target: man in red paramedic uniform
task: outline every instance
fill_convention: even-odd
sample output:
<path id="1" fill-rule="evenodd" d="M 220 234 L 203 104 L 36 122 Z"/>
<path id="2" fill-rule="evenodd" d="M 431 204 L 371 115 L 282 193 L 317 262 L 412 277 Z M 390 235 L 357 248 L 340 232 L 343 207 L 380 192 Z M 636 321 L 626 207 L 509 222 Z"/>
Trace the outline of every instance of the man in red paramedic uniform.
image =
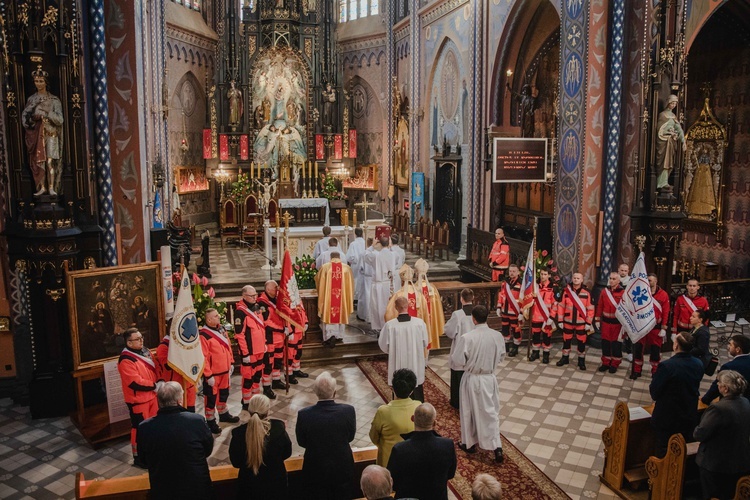
<path id="1" fill-rule="evenodd" d="M 215 418 L 215 410 L 219 411 L 219 422 L 238 423 L 240 418 L 230 414 L 227 407 L 227 401 L 229 396 L 230 378 L 233 371 L 233 356 L 230 341 L 220 321 L 220 316 L 217 310 L 209 307 L 206 311 L 205 317 L 206 325 L 200 329 L 200 339 L 205 361 L 203 375 L 204 381 L 203 390 L 204 396 L 205 416 L 209 429 L 215 434 L 220 434 L 221 430 L 218 425 Z"/>
<path id="2" fill-rule="evenodd" d="M 264 368 L 264 359 L 266 351 L 265 326 L 257 299 L 258 295 L 256 290 L 251 284 L 242 288 L 242 297 L 235 307 L 234 324 L 235 336 L 241 357 L 242 393 L 242 409 L 247 411 L 250 400 L 253 395 L 261 393 L 261 379 Z"/>
<path id="3" fill-rule="evenodd" d="M 539 354 L 540 346 L 543 350 L 542 363 L 548 364 L 549 360 L 551 344 L 551 337 L 553 332 L 555 319 L 557 315 L 557 304 L 555 300 L 553 287 L 549 279 L 549 271 L 545 269 L 540 269 L 540 281 L 538 287 L 538 296 L 534 299 L 532 307 L 532 320 L 531 324 L 532 340 L 532 353 L 529 360 L 532 361 L 539 359 Z"/>
<path id="4" fill-rule="evenodd" d="M 277 281 L 270 280 L 265 283 L 264 292 L 260 294 L 258 300 L 265 326 L 267 352 L 265 356 L 262 381 L 264 394 L 271 399 L 275 399 L 274 389 L 286 389 L 286 384 L 280 380 L 283 366 L 285 327 L 285 322 L 278 314 L 276 303 L 278 288 Z"/>
<path id="5" fill-rule="evenodd" d="M 492 269 L 492 281 L 498 281 L 507 275 L 510 262 L 510 248 L 508 243 L 504 236 L 504 230 L 501 228 L 497 228 L 495 232 L 496 240 L 489 254 L 489 264 Z"/>
<path id="6" fill-rule="evenodd" d="M 644 360 L 644 352 L 648 351 L 650 355 L 651 373 L 654 374 L 660 362 L 660 353 L 668 327 L 668 320 L 670 309 L 670 301 L 668 293 L 659 287 L 658 288 L 657 277 L 654 273 L 648 274 L 648 279 L 653 299 L 654 312 L 656 321 L 654 328 L 645 336 L 636 343 L 633 344 L 633 354 L 634 360 L 630 379 L 634 380 L 640 377 Z"/>
<path id="7" fill-rule="evenodd" d="M 687 283 L 687 291 L 676 299 L 674 307 L 672 331 L 672 335 L 677 335 L 683 332 L 691 333 L 694 328 L 690 324 L 690 317 L 694 311 L 700 309 L 705 311 L 709 311 L 709 305 L 707 299 L 698 293 L 700 287 L 697 279 L 690 279 Z"/>
<path id="8" fill-rule="evenodd" d="M 585 351 L 587 335 L 593 331 L 592 323 L 594 311 L 590 292 L 583 283 L 583 277 L 581 273 L 574 273 L 572 277 L 572 283 L 566 287 L 557 309 L 559 326 L 563 331 L 563 344 L 562 357 L 555 365 L 560 366 L 569 364 L 569 356 L 574 335 L 578 345 L 578 366 L 580 370 L 586 370 L 585 359 Z"/>
<path id="9" fill-rule="evenodd" d="M 129 410 L 132 428 L 131 433 L 131 444 L 134 460 L 134 465 L 141 468 L 146 468 L 145 463 L 138 458 L 136 439 L 138 425 L 143 421 L 156 415 L 158 408 L 156 397 L 157 375 L 157 368 L 149 350 L 143 346 L 143 336 L 137 328 L 128 328 L 123 335 L 126 345 L 122 352 L 118 361 L 118 370 L 120 374 L 124 398 Z"/>
<path id="10" fill-rule="evenodd" d="M 308 320 L 306 313 L 303 307 L 299 306 L 297 310 L 299 315 L 298 320 L 302 328 L 290 324 L 289 326 L 292 330 L 288 337 L 287 344 L 287 371 L 290 384 L 298 384 L 297 378 L 308 378 L 309 374 L 301 370 L 302 343 L 304 334 L 307 328 Z"/>
<path id="11" fill-rule="evenodd" d="M 508 278 L 501 287 L 498 294 L 497 313 L 501 318 L 502 324 L 502 334 L 506 343 L 506 348 L 509 357 L 515 357 L 518 353 L 518 349 L 521 342 L 521 333 L 519 322 L 521 315 L 521 308 L 519 302 L 519 296 L 521 288 L 521 281 L 519 278 L 519 269 L 514 263 L 508 267 Z"/>
<path id="12" fill-rule="evenodd" d="M 186 409 L 191 412 L 195 413 L 196 392 L 196 388 L 192 381 L 185 379 L 182 375 L 171 368 L 168 363 L 168 355 L 170 339 L 169 333 L 163 337 L 163 338 L 156 350 L 156 355 L 158 380 L 169 381 L 175 381 L 181 384 L 185 389 L 186 405 Z"/>
<path id="13" fill-rule="evenodd" d="M 596 308 L 594 321 L 599 324 L 602 342 L 602 364 L 597 370 L 601 372 L 608 371 L 614 374 L 622 361 L 622 345 L 621 336 L 622 326 L 616 316 L 617 307 L 625 290 L 620 284 L 620 275 L 616 272 L 610 272 L 608 287 L 601 291 Z"/>

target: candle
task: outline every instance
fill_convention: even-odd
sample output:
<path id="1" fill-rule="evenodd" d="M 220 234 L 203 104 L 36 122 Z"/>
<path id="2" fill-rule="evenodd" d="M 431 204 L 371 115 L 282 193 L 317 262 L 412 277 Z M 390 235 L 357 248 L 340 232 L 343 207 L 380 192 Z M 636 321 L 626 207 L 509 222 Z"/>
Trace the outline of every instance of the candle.
<path id="1" fill-rule="evenodd" d="M 312 162 L 310 161 L 308 161 L 307 166 L 307 171 L 306 176 L 308 179 L 311 175 L 312 171 Z"/>
<path id="2" fill-rule="evenodd" d="M 357 227 L 357 214 L 356 209 L 353 209 L 353 221 L 352 225 L 353 227 Z"/>
<path id="3" fill-rule="evenodd" d="M 318 177 L 318 165 L 316 162 L 315 167 L 315 179 L 319 178 Z"/>
<path id="4" fill-rule="evenodd" d="M 254 175 L 254 164 L 255 163 L 251 162 L 250 171 L 250 179 L 253 179 Z"/>
<path id="5" fill-rule="evenodd" d="M 677 262 L 676 259 L 673 263 L 673 267 L 672 274 L 675 275 L 677 274 Z"/>

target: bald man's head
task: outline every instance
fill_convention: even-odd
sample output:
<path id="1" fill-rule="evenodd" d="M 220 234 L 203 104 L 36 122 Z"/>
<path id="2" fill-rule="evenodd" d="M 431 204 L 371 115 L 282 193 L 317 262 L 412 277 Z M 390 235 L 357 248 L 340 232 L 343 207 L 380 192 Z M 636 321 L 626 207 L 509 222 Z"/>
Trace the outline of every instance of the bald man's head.
<path id="1" fill-rule="evenodd" d="M 420 404 L 415 410 L 414 417 L 415 431 L 428 431 L 433 429 L 436 416 L 435 408 L 429 403 Z"/>

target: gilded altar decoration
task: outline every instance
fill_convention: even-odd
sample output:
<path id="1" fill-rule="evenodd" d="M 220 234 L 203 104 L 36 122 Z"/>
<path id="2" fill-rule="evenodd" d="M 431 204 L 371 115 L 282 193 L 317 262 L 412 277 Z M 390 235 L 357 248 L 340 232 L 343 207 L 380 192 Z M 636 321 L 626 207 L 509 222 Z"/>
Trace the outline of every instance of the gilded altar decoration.
<path id="1" fill-rule="evenodd" d="M 703 108 L 697 121 L 689 127 L 686 136 L 687 153 L 686 157 L 683 188 L 685 196 L 685 210 L 690 218 L 716 222 L 720 216 L 720 210 L 722 195 L 722 179 L 727 139 L 726 128 L 714 117 L 709 104 L 709 98 L 705 98 Z"/>
<path id="2" fill-rule="evenodd" d="M 195 192 L 205 191 L 209 189 L 209 182 L 202 167 L 197 168 L 179 168 L 175 169 L 175 180 L 178 190 L 178 194 L 183 194 Z"/>
<path id="3" fill-rule="evenodd" d="M 377 164 L 370 164 L 356 167 L 355 176 L 351 178 L 345 178 L 342 182 L 342 189 L 351 189 L 373 191 L 377 191 L 379 188 L 378 184 L 379 176 Z"/>

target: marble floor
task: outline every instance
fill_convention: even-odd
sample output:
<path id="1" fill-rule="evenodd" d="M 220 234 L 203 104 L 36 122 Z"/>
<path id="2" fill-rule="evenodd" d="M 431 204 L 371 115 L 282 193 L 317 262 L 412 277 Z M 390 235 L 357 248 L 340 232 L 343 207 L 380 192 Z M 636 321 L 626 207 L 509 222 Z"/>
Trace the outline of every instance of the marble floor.
<path id="1" fill-rule="evenodd" d="M 585 498 L 613 499 L 617 497 L 597 479 L 605 461 L 600 432 L 610 423 L 615 401 L 626 400 L 633 406 L 651 404 L 648 387 L 651 378 L 648 373 L 634 383 L 626 378 L 627 361 L 615 375 L 597 373 L 599 351 L 591 348 L 588 355 L 588 371 L 579 371 L 573 364 L 559 369 L 553 364 L 560 351 L 553 349 L 551 364 L 531 363 L 520 357 L 506 359 L 498 371 L 501 394 L 501 432 L 574 499 Z M 130 446 L 127 438 L 112 442 L 94 451 L 89 447 L 68 418 L 31 420 L 28 407 L 17 406 L 7 399 L 0 401 L 0 499 L 50 499 L 74 497 L 74 474 L 81 471 L 86 479 L 120 477 L 141 474 L 141 470 L 131 466 Z M 294 445 L 293 454 L 303 453 L 293 436 L 297 410 L 316 402 L 311 387 L 313 378 L 324 370 L 330 370 L 339 382 L 338 399 L 356 406 L 358 432 L 352 447 L 370 446 L 368 435 L 370 423 L 381 401 L 376 391 L 354 363 L 333 365 L 304 367 L 312 376 L 293 387 L 288 395 L 280 393 L 272 408 L 273 416 L 285 420 Z M 228 463 L 228 443 L 231 435 L 228 424 L 221 424 L 223 431 L 216 439 L 209 463 L 215 465 Z M 448 355 L 432 355 L 428 363 L 444 380 L 449 381 Z M 239 375 L 232 378 L 231 413 L 240 411 Z M 705 377 L 701 389 L 702 394 L 709 387 L 710 379 Z M 722 362 L 727 360 L 726 348 L 721 346 Z M 716 347 L 716 331 L 713 342 Z"/>

